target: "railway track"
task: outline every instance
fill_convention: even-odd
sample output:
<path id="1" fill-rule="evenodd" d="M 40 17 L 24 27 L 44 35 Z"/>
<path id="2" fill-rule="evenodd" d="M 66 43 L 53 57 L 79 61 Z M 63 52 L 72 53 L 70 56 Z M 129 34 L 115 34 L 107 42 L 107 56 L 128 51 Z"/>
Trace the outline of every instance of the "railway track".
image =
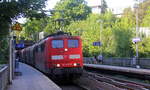
<path id="1" fill-rule="evenodd" d="M 79 87 L 79 86 L 72 83 L 68 84 L 63 84 L 59 85 L 62 90 L 86 90 L 84 89 L 81 87 Z"/>
<path id="2" fill-rule="evenodd" d="M 123 82 L 129 84 L 140 86 L 143 86 L 145 88 L 150 89 L 150 84 L 140 83 L 142 82 L 137 82 L 129 80 L 122 79 L 114 77 L 108 76 L 109 75 L 106 76 L 105 74 L 106 79 L 107 78 L 111 78 L 110 79 L 120 82 Z M 105 75 L 98 74 L 97 75 L 102 77 Z"/>
<path id="3" fill-rule="evenodd" d="M 68 79 L 52 79 L 49 77 L 52 81 L 56 84 L 63 90 L 87 90 L 83 88 L 73 82 L 71 78 L 70 80 Z"/>
<path id="4" fill-rule="evenodd" d="M 150 86 L 149 84 L 145 84 L 137 82 L 129 81 L 130 80 L 125 80 L 117 78 L 116 78 L 109 76 L 104 75 L 96 73 L 86 72 L 84 72 L 84 73 L 80 79 L 74 81 L 74 82 L 87 90 L 150 90 Z"/>

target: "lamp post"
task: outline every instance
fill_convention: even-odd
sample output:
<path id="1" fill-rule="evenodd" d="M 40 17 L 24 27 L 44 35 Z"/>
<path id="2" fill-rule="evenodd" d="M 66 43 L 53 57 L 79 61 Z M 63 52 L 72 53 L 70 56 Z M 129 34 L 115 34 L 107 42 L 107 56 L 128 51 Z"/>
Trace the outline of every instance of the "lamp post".
<path id="1" fill-rule="evenodd" d="M 136 14 L 136 38 L 138 38 L 138 28 L 139 30 L 138 25 L 138 4 L 135 4 Z M 138 44 L 136 42 L 136 56 L 138 59 Z"/>
<path id="2" fill-rule="evenodd" d="M 135 12 L 136 16 L 135 14 L 136 18 L 136 39 L 139 39 L 138 34 L 139 30 L 139 26 L 138 23 L 139 25 L 138 20 L 138 12 L 139 4 L 139 0 L 135 0 L 137 1 L 134 6 L 136 13 Z M 136 47 L 136 55 L 135 64 L 138 69 L 139 65 L 137 64 L 139 64 L 138 61 L 139 54 L 138 53 L 138 42 L 135 43 Z"/>

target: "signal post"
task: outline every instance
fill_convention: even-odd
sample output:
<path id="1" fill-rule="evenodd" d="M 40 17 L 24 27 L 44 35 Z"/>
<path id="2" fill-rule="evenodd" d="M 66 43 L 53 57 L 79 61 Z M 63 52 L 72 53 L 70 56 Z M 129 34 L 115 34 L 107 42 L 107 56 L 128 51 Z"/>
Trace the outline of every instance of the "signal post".
<path id="1" fill-rule="evenodd" d="M 14 37 L 14 30 L 19 31 L 23 30 L 22 29 L 21 25 L 17 22 L 13 25 L 12 25 L 10 29 L 9 30 L 10 37 L 9 44 L 9 83 L 12 84 L 12 80 L 14 77 L 15 61 L 15 51 L 14 53 L 15 49 L 15 44 L 14 39 L 17 37 Z"/>

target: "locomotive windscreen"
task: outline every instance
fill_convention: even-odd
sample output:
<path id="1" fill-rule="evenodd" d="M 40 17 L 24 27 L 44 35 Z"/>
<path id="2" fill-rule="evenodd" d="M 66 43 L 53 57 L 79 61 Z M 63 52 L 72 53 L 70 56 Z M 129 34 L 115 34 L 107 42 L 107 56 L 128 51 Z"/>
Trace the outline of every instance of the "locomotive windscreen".
<path id="1" fill-rule="evenodd" d="M 52 40 L 52 48 L 63 48 L 64 46 L 64 41 L 62 40 Z"/>
<path id="2" fill-rule="evenodd" d="M 68 40 L 68 47 L 71 48 L 78 48 L 78 40 Z"/>

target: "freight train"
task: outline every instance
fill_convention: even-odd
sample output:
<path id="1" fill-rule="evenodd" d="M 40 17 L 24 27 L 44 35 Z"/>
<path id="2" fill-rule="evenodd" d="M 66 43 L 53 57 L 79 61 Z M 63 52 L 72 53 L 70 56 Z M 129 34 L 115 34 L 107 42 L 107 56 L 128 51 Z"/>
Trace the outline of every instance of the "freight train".
<path id="1" fill-rule="evenodd" d="M 58 32 L 54 34 L 48 36 L 42 40 L 36 43 L 31 46 L 28 47 L 21 50 L 21 61 L 25 63 L 29 64 L 43 72 L 54 77 L 78 77 L 82 74 L 83 70 L 83 64 L 82 47 L 82 42 L 80 37 L 78 36 L 73 36 L 67 33 L 62 32 Z"/>

